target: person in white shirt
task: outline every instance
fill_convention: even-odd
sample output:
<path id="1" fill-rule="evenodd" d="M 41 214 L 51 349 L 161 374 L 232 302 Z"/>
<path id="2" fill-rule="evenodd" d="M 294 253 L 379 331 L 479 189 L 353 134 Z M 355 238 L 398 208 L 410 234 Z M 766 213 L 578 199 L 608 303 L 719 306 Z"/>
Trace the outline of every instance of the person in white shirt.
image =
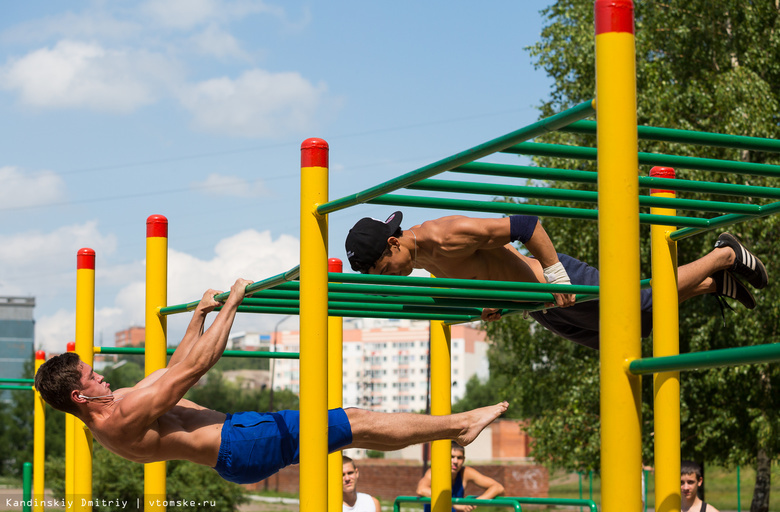
<path id="1" fill-rule="evenodd" d="M 368 494 L 357 492 L 357 485 L 359 477 L 359 471 L 351 457 L 343 456 L 343 495 L 342 512 L 380 512 L 381 508 L 378 499 Z"/>

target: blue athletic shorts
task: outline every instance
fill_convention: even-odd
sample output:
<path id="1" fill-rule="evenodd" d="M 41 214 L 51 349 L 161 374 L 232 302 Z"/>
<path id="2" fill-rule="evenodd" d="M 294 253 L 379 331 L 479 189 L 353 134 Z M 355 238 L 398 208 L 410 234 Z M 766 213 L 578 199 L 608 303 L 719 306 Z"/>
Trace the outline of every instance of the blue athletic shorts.
<path id="1" fill-rule="evenodd" d="M 599 320 L 599 300 L 593 300 L 565 308 L 556 308 L 548 309 L 545 313 L 538 311 L 530 314 L 537 322 L 550 331 L 576 343 L 598 350 L 600 325 Z M 572 284 L 583 285 L 599 285 L 599 271 L 583 262 L 565 254 L 558 253 L 559 259 L 569 275 Z M 640 290 L 641 322 L 641 337 L 648 337 L 652 330 L 652 293 L 650 288 Z"/>
<path id="2" fill-rule="evenodd" d="M 245 412 L 228 414 L 223 425 L 217 464 L 214 468 L 223 479 L 240 484 L 258 482 L 272 475 L 288 465 L 299 463 L 299 412 L 287 410 L 276 413 Z M 352 443 L 352 430 L 345 411 L 339 408 L 328 411 L 328 443 L 330 453 Z"/>

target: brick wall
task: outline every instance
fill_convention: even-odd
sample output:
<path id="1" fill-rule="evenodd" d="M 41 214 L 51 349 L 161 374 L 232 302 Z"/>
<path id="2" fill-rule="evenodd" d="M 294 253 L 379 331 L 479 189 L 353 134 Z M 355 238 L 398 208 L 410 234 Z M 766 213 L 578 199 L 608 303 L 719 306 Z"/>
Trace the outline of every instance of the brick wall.
<path id="1" fill-rule="evenodd" d="M 383 500 L 391 501 L 398 496 L 415 496 L 417 484 L 422 475 L 422 466 L 417 463 L 411 464 L 407 461 L 397 461 L 380 459 L 368 460 L 357 461 L 360 476 L 358 490 L 371 494 Z M 482 473 L 504 484 L 506 496 L 548 497 L 549 476 L 545 467 L 533 465 L 474 465 L 473 467 Z M 299 467 L 295 465 L 286 468 L 264 481 L 258 483 L 245 485 L 248 490 L 262 490 L 266 489 L 280 492 L 299 493 Z M 479 488 L 469 485 L 466 490 L 466 494 L 479 495 Z"/>

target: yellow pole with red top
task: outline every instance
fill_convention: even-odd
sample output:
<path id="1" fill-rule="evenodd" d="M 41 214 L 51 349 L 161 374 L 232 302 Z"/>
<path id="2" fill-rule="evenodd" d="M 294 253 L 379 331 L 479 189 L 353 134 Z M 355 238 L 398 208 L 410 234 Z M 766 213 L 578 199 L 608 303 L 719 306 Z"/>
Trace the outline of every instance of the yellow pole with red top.
<path id="1" fill-rule="evenodd" d="M 300 423 L 301 427 L 300 444 L 300 511 L 305 512 L 320 512 L 324 503 L 329 504 L 327 480 L 328 450 L 327 434 L 328 430 L 328 332 L 327 247 L 328 241 L 327 216 L 318 214 L 315 207 L 328 201 L 328 143 L 321 139 L 311 138 L 301 143 L 301 191 L 300 214 L 301 246 L 300 261 L 300 308 L 299 312 L 300 332 Z"/>
<path id="2" fill-rule="evenodd" d="M 679 371 L 654 373 L 654 424 L 655 478 L 655 511 L 660 512 L 675 512 L 681 510 L 681 490 L 679 482 L 680 466 L 680 392 Z M 677 266 L 677 244 L 668 237 L 669 233 L 675 230 L 677 226 L 653 225 L 651 229 L 652 254 L 653 332 L 653 357 L 679 355 L 679 322 Z M 650 172 L 651 177 L 675 179 L 675 170 L 667 167 L 653 167 Z M 675 198 L 675 192 L 669 190 L 651 189 L 651 197 Z M 652 207 L 650 214 L 673 216 L 677 213 L 675 209 Z"/>
<path id="3" fill-rule="evenodd" d="M 45 404 L 39 392 L 35 389 L 34 394 L 34 439 L 33 470 L 33 508 L 34 512 L 43 512 L 44 484 L 45 446 Z M 46 360 L 46 356 L 44 350 L 38 350 L 35 354 L 35 373 Z"/>
<path id="4" fill-rule="evenodd" d="M 341 408 L 343 404 L 343 321 L 342 317 L 328 316 L 328 409 Z M 333 512 L 338 512 L 342 510 L 343 494 L 342 451 L 337 451 L 328 455 L 328 511 Z M 341 260 L 337 258 L 328 258 L 328 273 L 342 273 L 344 268 Z"/>
<path id="5" fill-rule="evenodd" d="M 74 495 L 75 463 L 75 416 L 66 413 L 65 418 L 65 495 L 66 503 L 72 502 Z M 75 342 L 67 342 L 67 352 L 75 352 Z"/>
<path id="6" fill-rule="evenodd" d="M 168 246 L 168 219 L 161 215 L 152 215 L 147 218 L 145 321 L 145 375 L 148 376 L 155 371 L 166 367 L 167 363 L 166 343 L 167 329 L 166 317 L 159 314 L 159 309 L 167 305 L 167 268 Z M 164 504 L 166 496 L 166 461 L 144 464 L 144 511 L 164 511 L 166 508 Z"/>
<path id="7" fill-rule="evenodd" d="M 93 366 L 95 288 L 95 251 L 89 248 L 82 248 L 77 253 L 77 281 L 75 350 L 82 362 L 90 366 Z M 80 419 L 74 417 L 74 458 L 73 509 L 80 511 L 91 511 L 92 485 L 92 467 L 93 439 L 90 431 Z"/>
<path id="8" fill-rule="evenodd" d="M 629 361 L 641 357 L 638 179 L 634 18 L 632 0 L 595 0 L 597 134 L 598 156 L 600 307 L 600 353 L 602 508 L 605 512 L 630 511 L 641 511 L 641 432 L 640 379 L 627 371 Z"/>

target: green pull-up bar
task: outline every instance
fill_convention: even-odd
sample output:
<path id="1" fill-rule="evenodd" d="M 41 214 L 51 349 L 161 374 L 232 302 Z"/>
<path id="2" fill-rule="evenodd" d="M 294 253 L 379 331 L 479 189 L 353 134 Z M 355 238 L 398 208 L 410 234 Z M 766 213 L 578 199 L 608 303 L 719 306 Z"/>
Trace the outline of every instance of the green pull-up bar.
<path id="1" fill-rule="evenodd" d="M 780 361 L 780 342 L 775 344 L 759 345 L 712 350 L 704 352 L 690 353 L 671 356 L 639 359 L 631 361 L 629 368 L 630 373 L 637 375 L 642 375 L 668 371 L 690 370 L 758 363 L 766 363 Z"/>

